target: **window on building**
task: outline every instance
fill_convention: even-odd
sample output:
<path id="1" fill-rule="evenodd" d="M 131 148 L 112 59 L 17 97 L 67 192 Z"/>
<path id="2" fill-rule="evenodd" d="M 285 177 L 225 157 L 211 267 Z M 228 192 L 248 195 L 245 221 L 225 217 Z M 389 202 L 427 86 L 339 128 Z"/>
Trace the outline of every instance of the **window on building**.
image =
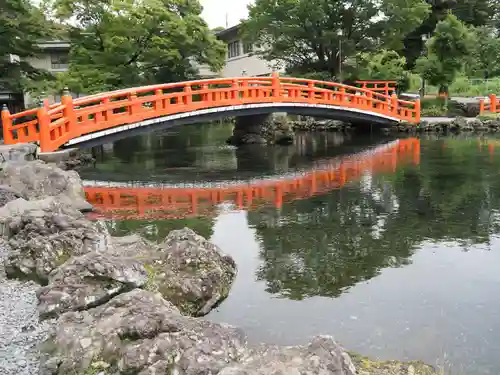
<path id="1" fill-rule="evenodd" d="M 69 66 L 69 57 L 68 53 L 60 52 L 53 52 L 50 54 L 51 62 L 51 68 L 54 69 L 67 69 Z"/>
<path id="2" fill-rule="evenodd" d="M 240 55 L 240 43 L 239 41 L 235 41 L 228 44 L 228 58 L 230 58 L 235 57 Z"/>
<path id="3" fill-rule="evenodd" d="M 251 43 L 245 43 L 243 47 L 243 50 L 245 54 L 247 54 L 253 52 L 253 44 Z"/>

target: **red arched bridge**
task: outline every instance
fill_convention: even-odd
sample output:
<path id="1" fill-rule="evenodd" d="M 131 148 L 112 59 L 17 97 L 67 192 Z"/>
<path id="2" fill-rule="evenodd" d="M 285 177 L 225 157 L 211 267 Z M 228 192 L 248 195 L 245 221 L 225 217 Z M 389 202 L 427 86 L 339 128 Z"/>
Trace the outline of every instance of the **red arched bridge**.
<path id="1" fill-rule="evenodd" d="M 390 123 L 404 121 L 416 123 L 420 120 L 420 102 L 402 101 L 395 94 L 389 95 L 388 87 L 383 89 L 349 86 L 340 83 L 274 76 L 268 77 L 245 77 L 191 81 L 125 89 L 74 99 L 66 92 L 60 103 L 49 105 L 47 100 L 40 107 L 13 114 L 5 107 L 2 111 L 3 135 L 5 144 L 38 142 L 41 152 L 51 152 L 65 146 L 88 144 L 117 133 L 145 131 L 144 128 L 163 127 L 201 121 L 218 117 L 277 112 L 297 113 L 312 116 Z"/>
<path id="2" fill-rule="evenodd" d="M 89 215 L 94 218 L 135 219 L 174 219 L 195 216 L 207 216 L 214 213 L 214 206 L 223 202 L 233 202 L 238 209 L 254 209 L 263 205 L 272 204 L 276 207 L 281 207 L 284 202 L 306 199 L 314 195 L 324 194 L 334 189 L 340 188 L 347 183 L 357 180 L 366 172 L 374 173 L 395 172 L 398 163 L 420 163 L 420 141 L 416 138 L 402 139 L 366 152 L 342 158 L 336 158 L 319 163 L 314 170 L 304 173 L 246 182 L 218 183 L 211 186 L 197 186 L 139 187 L 129 183 L 121 184 L 117 183 L 84 181 L 87 201 L 98 211 Z"/>

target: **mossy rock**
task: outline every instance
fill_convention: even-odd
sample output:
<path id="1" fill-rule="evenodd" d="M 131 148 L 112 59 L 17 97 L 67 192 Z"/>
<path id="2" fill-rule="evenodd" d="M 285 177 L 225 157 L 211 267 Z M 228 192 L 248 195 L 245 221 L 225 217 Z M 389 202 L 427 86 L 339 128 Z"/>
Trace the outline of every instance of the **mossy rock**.
<path id="1" fill-rule="evenodd" d="M 349 353 L 357 371 L 357 375 L 441 375 L 433 367 L 420 361 L 411 361 L 407 362 L 395 361 L 378 361 L 367 358 L 355 353 Z"/>

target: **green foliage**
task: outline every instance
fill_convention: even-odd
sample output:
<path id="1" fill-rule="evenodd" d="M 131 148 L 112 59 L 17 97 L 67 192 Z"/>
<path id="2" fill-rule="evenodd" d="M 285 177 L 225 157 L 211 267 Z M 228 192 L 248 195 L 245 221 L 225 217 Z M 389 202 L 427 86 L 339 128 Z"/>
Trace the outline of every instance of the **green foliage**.
<path id="1" fill-rule="evenodd" d="M 253 42 L 259 47 L 258 54 L 269 60 L 274 60 L 289 70 L 305 74 L 313 72 L 323 72 L 331 77 L 338 77 L 340 61 L 355 55 L 359 52 L 374 51 L 381 46 L 388 46 L 394 48 L 402 46 L 401 42 L 406 34 L 419 25 L 427 15 L 429 8 L 423 0 L 404 1 L 400 0 L 389 0 L 379 1 L 371 0 L 359 1 L 351 0 L 342 2 L 318 0 L 289 0 L 285 1 L 257 0 L 254 4 L 249 6 L 249 19 L 243 24 L 243 34 L 246 40 Z M 383 12 L 385 17 L 375 17 Z"/>
<path id="2" fill-rule="evenodd" d="M 366 80 L 388 80 L 402 77 L 405 73 L 405 68 L 406 62 L 404 57 L 399 56 L 397 52 L 393 51 L 382 50 L 382 51 L 373 53 L 363 52 L 346 61 L 346 69 L 352 69 L 353 73 L 357 79 Z"/>
<path id="3" fill-rule="evenodd" d="M 432 85 L 440 86 L 440 91 L 448 92 L 448 87 L 454 80 L 457 74 L 463 66 L 463 59 L 469 55 L 472 47 L 472 41 L 471 34 L 464 24 L 457 19 L 453 14 L 449 14 L 446 18 L 437 24 L 433 37 L 428 41 L 427 46 L 428 51 L 427 56 L 421 57 L 417 62 L 416 70 Z"/>
<path id="4" fill-rule="evenodd" d="M 27 60 L 35 56 L 40 52 L 37 48 L 37 42 L 52 36 L 51 24 L 47 22 L 41 11 L 37 8 L 31 5 L 29 1 L 25 0 L 2 0 L 0 3 L 0 90 L 7 90 L 15 92 L 21 92 L 23 83 L 27 83 L 33 80 L 40 80 L 48 77 L 48 73 L 32 67 Z"/>
<path id="5" fill-rule="evenodd" d="M 500 25 L 498 21 L 500 13 L 500 3 L 496 0 L 426 0 L 431 6 L 431 14 L 420 25 L 407 35 L 404 41 L 405 48 L 404 53 L 407 60 L 408 68 L 413 69 L 417 60 L 425 49 L 423 37 L 432 33 L 439 22 L 445 19 L 450 11 L 461 21 L 467 25 L 476 26 L 496 26 Z"/>
<path id="6" fill-rule="evenodd" d="M 437 117 L 446 116 L 448 112 L 448 103 L 442 98 L 422 98 L 421 101 L 421 116 L 428 117 Z"/>
<path id="7" fill-rule="evenodd" d="M 85 0 L 55 0 L 54 6 L 58 17 L 64 21 L 74 20 L 77 26 L 72 28 L 70 36 L 73 47 L 71 50 L 68 83 L 74 91 L 90 93 L 148 84 L 178 81 L 196 77 L 196 71 L 193 66 L 192 62 L 207 64 L 215 70 L 221 69 L 226 49 L 215 37 L 201 17 L 201 7 L 198 1 L 170 0 L 144 0 L 140 1 L 124 0 L 119 1 Z"/>
<path id="8" fill-rule="evenodd" d="M 489 27 L 479 27 L 471 29 L 471 36 L 473 41 L 472 46 L 472 50 L 470 56 L 466 61 L 466 65 L 465 69 L 468 76 L 473 77 L 491 77 L 500 76 L 500 39 L 495 34 L 493 29 Z"/>

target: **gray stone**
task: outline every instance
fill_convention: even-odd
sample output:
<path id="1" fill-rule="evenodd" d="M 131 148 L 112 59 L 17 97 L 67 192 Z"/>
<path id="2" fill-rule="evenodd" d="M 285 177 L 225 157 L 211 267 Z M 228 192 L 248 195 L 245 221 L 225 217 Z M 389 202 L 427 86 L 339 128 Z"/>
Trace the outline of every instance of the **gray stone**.
<path id="1" fill-rule="evenodd" d="M 15 161 L 19 162 L 32 160 L 36 157 L 37 147 L 35 144 L 30 143 L 22 144 L 10 145 L 0 144 L 0 162 Z"/>
<path id="2" fill-rule="evenodd" d="M 6 185 L 0 185 L 0 208 L 9 202 L 23 197 L 23 195 L 19 192 Z"/>
<path id="3" fill-rule="evenodd" d="M 455 129 L 461 131 L 473 130 L 471 126 L 469 124 L 466 118 L 462 117 L 456 117 L 455 119 L 451 121 L 450 125 L 450 129 Z"/>
<path id="4" fill-rule="evenodd" d="M 28 200 L 44 199 L 49 196 L 59 197 L 63 197 L 76 208 L 82 210 L 89 209 L 89 205 L 85 200 L 85 196 L 79 175 L 73 171 L 64 171 L 54 165 L 45 163 L 39 160 L 28 162 L 10 162 L 0 165 L 0 184 L 7 185 L 21 194 Z"/>
<path id="5" fill-rule="evenodd" d="M 292 126 L 286 115 L 276 115 L 267 114 L 261 115 L 241 116 L 237 118 L 233 131 L 233 135 L 228 139 L 228 143 L 235 145 L 254 144 L 274 144 L 287 145 L 293 143 L 294 137 Z"/>
<path id="6" fill-rule="evenodd" d="M 145 285 L 147 281 L 148 273 L 142 264 L 137 260 L 127 257 L 118 257 L 104 253 L 92 252 L 79 257 L 73 257 L 55 270 L 49 276 L 49 285 L 39 289 L 37 295 L 39 302 L 38 310 L 41 318 L 50 318 L 68 311 L 78 311 L 101 305 L 117 295 Z"/>
<path id="7" fill-rule="evenodd" d="M 236 266 L 232 258 L 221 253 L 218 247 L 189 229 L 172 231 L 161 245 L 153 243 L 137 235 L 115 238 L 106 247 L 105 254 L 88 254 L 68 261 L 48 276 L 48 286 L 42 289 L 39 295 L 40 301 L 40 314 L 48 317 L 65 311 L 86 309 L 103 303 L 113 296 L 138 287 L 161 293 L 163 297 L 178 307 L 184 314 L 196 316 L 205 315 L 227 297 L 236 274 Z"/>
<path id="8" fill-rule="evenodd" d="M 500 119 L 490 119 L 492 120 L 488 120 L 484 121 L 483 125 L 488 128 L 492 129 L 496 129 L 500 128 Z"/>
<path id="9" fill-rule="evenodd" d="M 93 224 L 85 219 L 82 213 L 65 204 L 55 197 L 50 197 L 43 200 L 33 201 L 27 201 L 20 199 L 10 202 L 0 209 L 0 227 L 4 236 L 8 239 L 9 255 L 5 263 L 6 274 L 10 277 L 27 278 L 45 284 L 48 280 L 49 273 L 74 255 L 80 255 L 92 251 L 106 250 L 108 234 L 102 226 Z"/>
<path id="10" fill-rule="evenodd" d="M 302 346 L 283 347 L 273 346 L 263 347 L 257 350 L 252 351 L 239 362 L 224 368 L 218 375 L 356 375 L 356 371 L 352 362 L 348 354 L 329 336 L 317 336 L 309 344 Z"/>
<path id="11" fill-rule="evenodd" d="M 482 121 L 478 119 L 470 119 L 468 122 L 468 127 L 469 129 L 477 131 L 477 130 L 481 130 L 485 127 Z"/>
<path id="12" fill-rule="evenodd" d="M 165 240 L 160 246 L 163 251 L 154 251 L 149 254 L 146 266 L 150 273 L 150 282 L 151 287 L 158 290 L 164 297 L 175 305 L 185 314 L 196 316 L 205 315 L 227 297 L 236 275 L 236 264 L 230 256 L 223 254 L 217 246 L 188 228 L 171 231 Z"/>
<path id="13" fill-rule="evenodd" d="M 41 362 L 40 375 L 62 375 L 77 373 L 90 373 L 102 371 L 109 375 L 128 374 L 166 374 L 201 375 L 217 374 L 223 368 L 240 358 L 245 351 L 246 340 L 243 333 L 235 328 L 181 315 L 177 308 L 157 294 L 137 289 L 113 298 L 106 304 L 86 311 L 65 313 L 59 319 L 50 337 L 42 346 L 44 353 Z"/>

